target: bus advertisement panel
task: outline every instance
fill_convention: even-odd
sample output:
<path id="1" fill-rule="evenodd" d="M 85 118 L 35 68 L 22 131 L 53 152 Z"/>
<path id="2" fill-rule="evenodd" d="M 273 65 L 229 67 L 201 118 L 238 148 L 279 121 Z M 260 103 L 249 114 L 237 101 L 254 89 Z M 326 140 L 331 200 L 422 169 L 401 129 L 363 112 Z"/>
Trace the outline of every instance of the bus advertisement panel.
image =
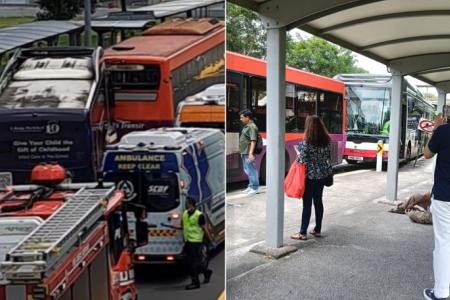
<path id="1" fill-rule="evenodd" d="M 0 172 L 10 173 L 13 184 L 29 183 L 30 171 L 37 163 L 48 162 L 58 162 L 67 169 L 73 181 L 95 180 L 96 172 L 100 163 L 104 141 L 103 132 L 105 128 L 104 99 L 101 90 L 101 76 L 98 63 L 101 53 L 101 49 L 77 48 L 42 48 L 18 51 L 3 72 L 0 81 Z"/>
<path id="2" fill-rule="evenodd" d="M 303 138 L 306 116 L 316 114 L 322 118 L 331 136 L 332 158 L 332 164 L 341 164 L 346 139 L 345 132 L 345 105 L 344 98 L 345 88 L 343 83 L 337 80 L 287 67 L 286 72 L 286 89 L 285 158 L 286 170 L 296 157 L 295 147 Z M 239 133 L 242 127 L 239 120 L 239 111 L 246 108 L 252 111 L 264 143 L 267 137 L 266 132 L 266 106 L 267 102 L 266 91 L 266 61 L 260 60 L 235 53 L 227 52 L 227 124 L 226 144 L 227 164 L 227 182 L 239 181 L 245 179 L 240 156 L 238 149 Z M 265 146 L 262 153 L 257 156 L 257 166 L 261 180 L 265 182 L 266 158 Z"/>

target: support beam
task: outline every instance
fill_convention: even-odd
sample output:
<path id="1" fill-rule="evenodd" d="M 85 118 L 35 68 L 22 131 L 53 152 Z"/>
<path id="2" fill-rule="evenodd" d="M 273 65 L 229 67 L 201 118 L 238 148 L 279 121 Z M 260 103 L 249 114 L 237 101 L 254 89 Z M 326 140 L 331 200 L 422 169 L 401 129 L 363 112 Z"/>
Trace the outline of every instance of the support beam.
<path id="1" fill-rule="evenodd" d="M 283 188 L 285 164 L 285 142 L 284 138 L 285 128 L 285 86 L 286 28 L 269 28 L 267 31 L 267 97 L 268 101 L 267 106 L 267 140 L 266 167 L 267 188 L 266 211 L 266 243 L 268 247 L 277 248 L 283 246 L 284 208 L 284 188 Z"/>
<path id="2" fill-rule="evenodd" d="M 245 7 L 273 20 L 277 20 L 279 27 L 287 26 L 288 30 L 301 26 L 313 20 L 338 12 L 343 10 L 376 2 L 383 1 L 381 0 L 331 0 L 309 1 L 287 0 L 273 0 L 265 1 L 258 5 L 254 1 L 244 0 L 229 0 L 233 3 Z"/>
<path id="3" fill-rule="evenodd" d="M 87 46 L 91 46 L 92 41 L 91 16 L 91 0 L 84 0 L 84 20 L 85 24 L 84 41 L 84 45 Z"/>
<path id="4" fill-rule="evenodd" d="M 320 34 L 328 34 L 332 32 L 350 27 L 368 23 L 371 22 L 384 21 L 390 19 L 410 18 L 415 17 L 440 16 L 450 16 L 450 10 L 435 10 L 437 11 L 431 10 L 433 11 L 411 11 L 401 12 L 389 14 L 383 14 L 372 16 L 351 20 L 347 22 L 341 23 L 328 27 L 322 29 Z"/>
<path id="5" fill-rule="evenodd" d="M 391 69 L 392 77 L 391 105 L 390 122 L 389 142 L 388 163 L 386 190 L 386 199 L 389 201 L 393 201 L 397 200 L 398 177 L 400 144 L 401 130 L 401 116 L 402 112 L 401 108 L 402 88 L 402 83 L 403 77 L 401 73 L 394 69 Z"/>
<path id="6" fill-rule="evenodd" d="M 439 53 L 435 54 L 427 54 L 407 57 L 399 58 L 389 61 L 388 64 L 390 67 L 400 72 L 404 75 L 411 74 L 415 74 L 429 70 L 441 68 L 448 67 L 450 59 L 450 53 Z"/>
<path id="7" fill-rule="evenodd" d="M 362 47 L 362 51 L 368 51 L 374 48 L 393 45 L 394 44 L 399 44 L 408 42 L 423 41 L 429 41 L 446 39 L 446 40 L 450 39 L 450 35 L 422 35 L 418 36 L 415 36 L 403 38 L 397 38 L 371 44 L 366 45 Z"/>

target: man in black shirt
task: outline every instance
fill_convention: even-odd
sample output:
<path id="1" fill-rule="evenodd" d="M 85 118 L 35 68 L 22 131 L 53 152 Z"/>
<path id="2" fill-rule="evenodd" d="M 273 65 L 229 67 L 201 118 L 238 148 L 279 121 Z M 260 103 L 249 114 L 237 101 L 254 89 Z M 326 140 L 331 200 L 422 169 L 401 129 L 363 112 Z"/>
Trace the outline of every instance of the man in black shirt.
<path id="1" fill-rule="evenodd" d="M 433 134 L 424 152 L 424 156 L 428 159 L 437 154 L 436 166 L 434 176 L 434 183 L 432 193 L 431 213 L 432 213 L 434 235 L 435 239 L 435 248 L 433 254 L 433 264 L 435 284 L 434 289 L 428 288 L 423 291 L 425 299 L 437 300 L 449 298 L 450 274 L 450 124 L 442 125 L 444 119 L 440 113 L 435 121 Z"/>

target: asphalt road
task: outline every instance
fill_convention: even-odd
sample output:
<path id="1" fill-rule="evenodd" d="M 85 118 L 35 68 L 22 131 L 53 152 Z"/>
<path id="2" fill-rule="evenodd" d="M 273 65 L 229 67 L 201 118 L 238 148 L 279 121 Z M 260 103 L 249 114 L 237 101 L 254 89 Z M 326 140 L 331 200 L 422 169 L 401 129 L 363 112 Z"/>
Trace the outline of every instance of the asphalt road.
<path id="1" fill-rule="evenodd" d="M 224 268 L 224 260 L 225 256 L 223 246 L 220 246 L 212 255 L 209 265 L 209 268 L 213 270 L 213 274 L 210 283 L 202 285 L 200 289 L 187 291 L 183 288 L 190 283 L 190 279 L 186 271 L 183 266 L 171 265 L 153 265 L 139 266 L 136 269 L 136 281 L 140 300 L 168 300 L 179 299 L 188 300 L 192 299 L 199 300 L 212 300 L 217 299 L 224 289 L 225 279 Z M 200 274 L 200 282 L 204 279 Z"/>

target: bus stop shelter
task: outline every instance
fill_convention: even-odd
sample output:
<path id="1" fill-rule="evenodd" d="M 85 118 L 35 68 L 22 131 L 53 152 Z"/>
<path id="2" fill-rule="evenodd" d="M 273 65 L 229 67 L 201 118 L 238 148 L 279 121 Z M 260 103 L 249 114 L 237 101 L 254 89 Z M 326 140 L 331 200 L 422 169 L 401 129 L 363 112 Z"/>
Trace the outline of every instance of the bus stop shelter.
<path id="1" fill-rule="evenodd" d="M 153 11 L 155 17 L 164 21 L 166 18 L 175 16 L 196 17 L 196 18 L 203 17 L 222 17 L 224 16 L 216 16 L 217 12 L 213 12 L 219 6 L 224 4 L 224 0 L 178 0 L 172 1 L 163 2 L 156 4 L 142 7 L 130 10 L 135 11 Z M 225 12 L 219 7 L 220 14 L 223 14 Z"/>
<path id="2" fill-rule="evenodd" d="M 224 0 L 175 0 L 126 10 L 128 11 L 115 11 L 92 19 L 91 24 L 92 29 L 99 35 L 99 46 L 110 46 L 126 38 L 125 31 L 130 30 L 136 32 L 141 32 L 154 25 L 160 22 L 164 22 L 167 18 L 176 17 L 193 17 L 197 18 L 204 17 L 223 17 L 224 9 L 220 6 L 224 4 Z M 84 25 L 84 21 L 77 21 L 76 24 Z M 105 37 L 108 37 L 105 42 Z"/>
<path id="3" fill-rule="evenodd" d="M 74 46 L 79 44 L 79 35 L 83 29 L 81 25 L 68 21 L 39 21 L 0 29 L 0 57 L 5 53 L 20 47 L 31 47 L 35 42 L 42 41 L 46 41 L 48 45 L 56 45 L 60 35 L 67 34 L 69 35 L 70 46 Z"/>
<path id="4" fill-rule="evenodd" d="M 285 165 L 284 159 L 285 79 L 286 31 L 298 28 L 387 65 L 392 75 L 392 90 L 390 123 L 388 169 L 387 173 L 386 200 L 393 201 L 397 199 L 401 120 L 401 85 L 403 76 L 411 75 L 436 87 L 438 91 L 438 112 L 442 112 L 446 96 L 450 91 L 450 28 L 447 24 L 450 20 L 450 2 L 446 0 L 427 1 L 423 0 L 335 0 L 307 1 L 283 0 L 231 0 L 229 1 L 258 13 L 267 31 L 267 93 L 268 99 L 267 108 L 272 116 L 267 121 L 267 152 L 269 157 L 267 165 L 266 246 L 268 250 L 283 248 L 283 238 L 284 198 L 283 184 Z"/>

